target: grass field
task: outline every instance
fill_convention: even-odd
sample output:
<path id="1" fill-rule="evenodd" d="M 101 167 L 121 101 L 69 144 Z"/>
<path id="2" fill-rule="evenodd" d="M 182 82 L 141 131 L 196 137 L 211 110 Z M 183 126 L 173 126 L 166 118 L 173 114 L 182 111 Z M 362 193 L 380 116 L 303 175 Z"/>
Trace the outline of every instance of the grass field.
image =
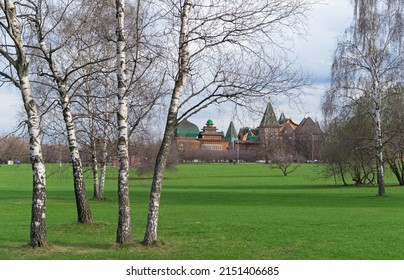
<path id="1" fill-rule="evenodd" d="M 77 224 L 74 197 L 69 168 L 51 164 L 47 169 L 48 176 L 47 223 L 49 247 L 34 250 L 28 246 L 31 196 L 31 171 L 29 165 L 0 166 L 0 259 L 212 259 L 310 259 L 404 259 L 404 188 L 391 185 L 386 190 L 387 196 L 382 198 L 376 196 L 376 187 L 345 187 L 335 186 L 333 181 L 320 178 L 321 165 L 304 165 L 287 177 L 282 176 L 279 170 L 269 168 L 264 164 L 190 164 L 177 166 L 177 170 L 166 173 L 161 206 L 159 231 L 160 245 L 146 248 L 141 245 L 146 223 L 150 178 L 140 178 L 133 174 L 130 181 L 133 225 L 133 243 L 119 247 L 115 243 L 117 219 L 117 196 L 116 169 L 110 169 L 105 193 L 106 201 L 90 201 L 95 223 L 88 225 Z M 89 197 L 92 198 L 92 184 L 88 173 L 87 189 Z"/>

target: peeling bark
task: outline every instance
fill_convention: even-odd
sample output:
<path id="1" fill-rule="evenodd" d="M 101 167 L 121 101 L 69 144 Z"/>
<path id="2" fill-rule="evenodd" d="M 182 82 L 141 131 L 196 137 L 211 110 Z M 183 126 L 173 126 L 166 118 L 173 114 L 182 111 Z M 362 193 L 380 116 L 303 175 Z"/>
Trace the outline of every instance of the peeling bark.
<path id="1" fill-rule="evenodd" d="M 30 141 L 30 156 L 33 174 L 33 189 L 31 214 L 30 237 L 30 243 L 32 247 L 41 247 L 47 244 L 46 219 L 46 169 L 43 160 L 41 145 L 41 138 L 40 119 L 38 113 L 38 109 L 36 104 L 32 97 L 27 70 L 25 74 L 21 77 L 21 90 L 23 97 L 25 108 L 28 118 L 28 122 Z"/>
<path id="2" fill-rule="evenodd" d="M 107 167 L 106 158 L 107 153 L 103 151 L 103 158 L 100 164 L 100 168 L 101 168 L 99 180 L 97 195 L 97 199 L 102 200 L 105 198 L 104 194 L 105 184 L 105 180 L 107 171 Z M 105 158 L 104 156 L 105 154 Z"/>
<path id="3" fill-rule="evenodd" d="M 93 199 L 98 200 L 102 200 L 103 198 L 99 191 L 99 174 L 98 169 L 97 150 L 96 135 L 95 137 L 96 131 L 95 133 L 94 118 L 94 112 L 90 96 L 90 91 L 88 87 L 86 90 L 88 108 L 89 120 L 89 133 L 90 143 L 91 159 L 91 163 L 93 178 Z"/>
<path id="4" fill-rule="evenodd" d="M 78 220 L 79 223 L 92 223 L 92 216 L 87 197 L 83 175 L 83 172 L 81 158 L 79 152 L 75 129 L 74 127 L 73 118 L 70 107 L 70 103 L 67 94 L 63 95 L 62 103 L 63 115 L 66 127 L 67 134 L 68 138 L 70 157 L 73 171 L 74 189 L 77 210 Z"/>
<path id="5" fill-rule="evenodd" d="M 117 38 L 117 71 L 118 91 L 117 95 L 118 101 L 117 123 L 118 127 L 118 156 L 119 164 L 118 187 L 118 224 L 116 242 L 119 244 L 124 244 L 130 242 L 131 238 L 131 217 L 129 193 L 129 168 L 128 145 L 128 101 L 126 79 L 126 44 L 124 20 L 125 16 L 125 0 L 116 0 L 116 10 L 117 28 L 116 32 Z"/>
<path id="6" fill-rule="evenodd" d="M 162 191 L 163 183 L 163 177 L 173 138 L 174 134 L 174 129 L 171 129 L 176 121 L 176 114 L 171 116 L 171 121 L 167 121 L 167 126 L 165 134 L 159 153 L 157 157 L 155 170 L 151 188 L 149 203 L 147 223 L 146 230 L 143 242 L 144 245 L 151 245 L 158 241 L 158 224 L 160 203 Z"/>
<path id="7" fill-rule="evenodd" d="M 377 153 L 376 157 L 377 171 L 378 194 L 378 196 L 384 196 L 385 194 L 384 172 L 383 159 L 383 152 L 382 131 L 381 124 L 380 105 L 380 101 L 381 97 L 379 92 L 377 100 L 375 98 L 375 111 L 374 115 L 375 123 L 375 142 Z"/>
<path id="8" fill-rule="evenodd" d="M 10 42 L 13 42 L 16 53 L 15 59 L 0 47 L 1 53 L 15 69 L 17 73 L 19 81 L 13 81 L 16 86 L 18 86 L 21 92 L 25 110 L 27 115 L 27 122 L 30 141 L 30 158 L 32 166 L 33 184 L 33 188 L 30 229 L 30 245 L 35 248 L 47 245 L 46 218 L 46 169 L 43 161 L 42 150 L 40 120 L 38 111 L 38 107 L 32 95 L 29 77 L 29 65 L 26 57 L 22 33 L 22 27 L 17 19 L 16 8 L 13 1 L 7 0 L 0 3 L 0 7 L 3 11 L 6 17 L 8 24 L 2 24 L 2 27 L 11 39 Z"/>
<path id="9" fill-rule="evenodd" d="M 103 139 L 101 149 L 101 160 L 100 165 L 101 169 L 99 183 L 98 188 L 98 196 L 100 200 L 104 199 L 104 194 L 105 180 L 107 169 L 107 164 L 108 150 L 107 152 L 108 145 L 107 136 L 109 131 L 108 126 L 109 125 L 105 125 L 103 135 Z M 106 101 L 105 118 L 107 121 L 109 118 L 109 101 L 108 97 L 106 97 Z"/>
<path id="10" fill-rule="evenodd" d="M 96 146 L 95 141 L 95 137 L 91 136 L 92 140 L 91 138 L 92 145 L 91 143 L 91 161 L 92 165 L 93 181 L 93 192 L 94 190 L 93 198 L 99 200 L 103 200 L 102 195 L 100 192 L 99 183 L 100 185 L 99 178 L 98 164 Z"/>
<path id="11" fill-rule="evenodd" d="M 66 129 L 70 155 L 70 159 L 73 171 L 74 189 L 78 218 L 78 223 L 92 223 L 92 217 L 85 187 L 81 158 L 80 157 L 73 118 L 70 106 L 70 98 L 68 94 L 67 87 L 68 76 L 63 77 L 52 55 L 52 51 L 48 46 L 45 40 L 44 30 L 42 30 L 42 16 L 39 11 L 37 11 L 36 18 L 36 22 L 35 26 L 37 34 L 39 45 L 43 55 L 50 69 L 57 87 L 62 108 L 63 118 Z"/>
<path id="12" fill-rule="evenodd" d="M 189 65 L 190 61 L 188 40 L 189 34 L 189 16 L 191 9 L 193 3 L 189 0 L 185 0 L 181 15 L 181 27 L 179 39 L 179 61 L 177 77 L 171 99 L 164 136 L 162 142 L 156 161 L 156 165 L 153 178 L 149 202 L 148 216 L 145 236 L 143 242 L 144 245 L 151 245 L 158 241 L 158 236 L 157 231 L 158 229 L 158 222 L 160 202 L 163 182 L 163 177 L 174 135 L 175 128 L 177 124 L 177 119 L 180 99 L 184 91 L 189 72 Z"/>

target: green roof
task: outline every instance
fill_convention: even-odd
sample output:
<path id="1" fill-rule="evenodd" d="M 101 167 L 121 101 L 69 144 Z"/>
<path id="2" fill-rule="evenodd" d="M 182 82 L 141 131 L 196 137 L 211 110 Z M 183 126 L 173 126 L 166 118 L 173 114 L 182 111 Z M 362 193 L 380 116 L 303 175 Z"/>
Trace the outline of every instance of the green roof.
<path id="1" fill-rule="evenodd" d="M 239 139 L 243 141 L 255 141 L 259 140 L 259 129 L 252 129 L 248 127 L 244 127 L 240 129 L 239 134 Z"/>
<path id="2" fill-rule="evenodd" d="M 229 142 L 233 142 L 238 140 L 237 132 L 232 121 L 231 121 L 226 134 L 225 139 Z"/>
<path id="3" fill-rule="evenodd" d="M 260 126 L 263 127 L 277 126 L 278 124 L 278 122 L 275 114 L 271 103 L 269 102 L 268 102 L 263 118 L 262 118 Z"/>
<path id="4" fill-rule="evenodd" d="M 182 120 L 184 121 L 181 121 L 177 128 L 175 132 L 175 136 L 177 137 L 196 138 L 198 137 L 199 133 L 199 129 L 196 125 L 192 123 L 187 120 Z"/>

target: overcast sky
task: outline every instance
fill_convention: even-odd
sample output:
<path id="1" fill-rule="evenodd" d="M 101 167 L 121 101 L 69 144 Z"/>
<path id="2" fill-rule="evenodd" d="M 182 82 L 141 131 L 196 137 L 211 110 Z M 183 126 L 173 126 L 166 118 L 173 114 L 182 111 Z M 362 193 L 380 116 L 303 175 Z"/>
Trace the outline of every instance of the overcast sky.
<path id="1" fill-rule="evenodd" d="M 331 60 L 333 51 L 336 45 L 337 39 L 349 25 L 353 14 L 350 0 L 323 0 L 323 4 L 316 5 L 308 17 L 307 28 L 309 35 L 304 39 L 300 39 L 295 42 L 292 56 L 298 57 L 298 62 L 304 71 L 308 73 L 313 79 L 314 87 L 304 91 L 306 95 L 302 98 L 304 102 L 300 110 L 289 106 L 288 103 L 282 104 L 274 104 L 275 109 L 278 116 L 282 110 L 287 117 L 291 117 L 295 122 L 299 122 L 305 117 L 310 116 L 321 121 L 321 113 L 319 109 L 319 104 L 323 93 L 329 82 Z M 248 116 L 239 116 L 240 122 L 235 117 L 234 109 L 212 107 L 189 119 L 201 128 L 209 118 L 213 120 L 217 128 L 226 132 L 230 120 L 234 119 L 237 130 L 242 126 L 247 125 L 253 127 L 258 126 L 261 116 L 250 117 Z M 3 85 L 0 89 L 0 134 L 10 133 L 17 124 L 17 111 L 20 111 L 21 98 L 17 91 L 10 86 Z M 265 109 L 265 105 L 263 105 L 262 111 Z"/>
<path id="2" fill-rule="evenodd" d="M 309 116 L 320 121 L 322 117 L 320 109 L 320 100 L 326 88 L 328 88 L 330 79 L 330 69 L 332 61 L 332 56 L 336 46 L 337 40 L 351 23 L 353 10 L 349 0 L 325 0 L 320 4 L 316 5 L 308 16 L 307 28 L 308 36 L 303 39 L 299 39 L 295 41 L 293 51 L 291 57 L 296 56 L 298 59 L 298 64 L 313 80 L 313 87 L 305 89 L 305 96 L 301 98 L 303 102 L 300 109 L 296 108 L 288 102 L 281 104 L 277 100 L 273 107 L 278 118 L 282 111 L 288 117 L 298 123 L 305 117 Z M 213 107 L 189 119 L 201 128 L 210 117 L 218 129 L 226 132 L 230 121 L 234 119 L 236 130 L 243 126 L 258 127 L 263 114 L 255 116 L 250 115 L 235 117 L 234 109 L 228 109 Z M 265 104 L 261 104 L 261 108 L 262 114 L 265 109 Z"/>

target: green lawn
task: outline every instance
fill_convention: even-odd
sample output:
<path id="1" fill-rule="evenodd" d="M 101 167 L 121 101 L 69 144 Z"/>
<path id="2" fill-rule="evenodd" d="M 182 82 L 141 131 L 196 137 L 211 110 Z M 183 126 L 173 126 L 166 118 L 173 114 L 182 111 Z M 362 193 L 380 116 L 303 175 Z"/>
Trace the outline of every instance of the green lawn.
<path id="1" fill-rule="evenodd" d="M 150 178 L 138 178 L 134 173 L 131 178 L 131 194 L 133 229 L 133 243 L 119 247 L 115 243 L 117 219 L 117 196 L 116 169 L 110 169 L 105 193 L 106 201 L 90 201 L 95 222 L 90 225 L 77 224 L 73 190 L 69 168 L 56 165 L 48 166 L 47 230 L 50 246 L 34 250 L 28 247 L 31 197 L 32 193 L 30 165 L 0 166 L 0 259 L 299 259 L 404 259 L 404 188 L 394 186 L 394 177 L 389 183 L 386 197 L 379 198 L 375 187 L 345 187 L 335 186 L 332 180 L 321 179 L 321 165 L 304 165 L 285 178 L 279 170 L 269 168 L 264 164 L 189 164 L 177 166 L 177 170 L 166 174 L 161 205 L 159 232 L 160 244 L 149 248 L 141 245 L 146 223 Z M 90 199 L 92 195 L 91 176 L 88 172 L 87 188 Z"/>

